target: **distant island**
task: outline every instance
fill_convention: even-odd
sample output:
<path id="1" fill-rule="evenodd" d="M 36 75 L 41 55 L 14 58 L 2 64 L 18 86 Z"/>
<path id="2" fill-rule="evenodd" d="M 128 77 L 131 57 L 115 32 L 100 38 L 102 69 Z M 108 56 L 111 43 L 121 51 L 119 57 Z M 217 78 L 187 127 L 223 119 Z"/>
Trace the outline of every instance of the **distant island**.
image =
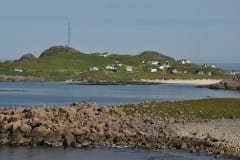
<path id="1" fill-rule="evenodd" d="M 119 81 L 123 82 L 148 80 L 189 79 L 226 79 L 230 77 L 230 74 L 214 65 L 209 65 L 205 64 L 199 65 L 194 64 L 188 59 L 175 60 L 175 59 L 155 51 L 145 51 L 137 55 L 130 55 L 103 53 L 98 53 L 86 54 L 76 50 L 67 46 L 54 46 L 42 52 L 37 59 L 33 54 L 24 54 L 19 60 L 0 62 L 0 81 L 18 81 L 18 79 L 14 79 L 15 76 L 24 81 L 64 81 L 68 80 L 77 81 L 82 81 L 82 80 L 94 82 L 103 81 Z M 29 79 L 25 77 L 30 77 Z"/>

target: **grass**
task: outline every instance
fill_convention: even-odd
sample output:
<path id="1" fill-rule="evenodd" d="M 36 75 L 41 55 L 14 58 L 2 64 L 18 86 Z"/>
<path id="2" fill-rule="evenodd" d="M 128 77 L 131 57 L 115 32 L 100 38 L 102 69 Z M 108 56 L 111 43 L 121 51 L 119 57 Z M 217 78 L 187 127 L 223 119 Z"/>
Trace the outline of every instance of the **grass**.
<path id="1" fill-rule="evenodd" d="M 44 56 L 32 61 L 26 61 L 4 62 L 0 63 L 0 75 L 12 75 L 31 76 L 40 77 L 44 78 L 48 80 L 52 80 L 61 81 L 69 79 L 81 79 L 82 77 L 86 77 L 90 79 L 101 80 L 127 80 L 154 79 L 224 79 L 230 76 L 224 71 L 220 69 L 209 68 L 202 68 L 196 65 L 189 66 L 180 64 L 173 59 L 169 57 L 159 54 L 155 52 L 145 52 L 141 54 L 133 56 L 129 55 L 125 55 L 113 54 L 107 57 L 102 57 L 97 55 L 91 54 L 85 54 L 72 49 L 61 47 L 53 47 L 43 52 Z M 169 59 L 171 67 L 174 67 L 183 72 L 186 70 L 189 73 L 185 74 L 180 74 L 174 75 L 170 73 L 170 70 L 163 71 L 159 71 L 156 73 L 150 73 L 147 69 L 153 66 L 146 64 L 142 64 L 142 61 L 147 61 L 154 60 L 163 61 L 167 59 Z M 106 65 L 116 64 L 118 62 L 124 65 L 118 69 L 117 73 L 105 70 Z M 93 66 L 99 67 L 101 70 L 97 72 L 93 72 L 89 71 L 89 67 Z M 133 66 L 133 72 L 129 73 L 124 70 L 126 66 Z M 26 71 L 22 72 L 24 73 L 14 72 L 15 67 L 21 67 Z M 199 70 L 203 70 L 205 73 L 205 75 L 200 75 L 196 74 Z M 207 75 L 208 72 L 212 72 L 212 76 Z M 52 55 L 45 54 L 47 53 Z"/>
<path id="2" fill-rule="evenodd" d="M 163 117 L 186 118 L 196 118 L 204 120 L 210 119 L 231 118 L 240 118 L 240 99 L 230 98 L 212 98 L 210 99 L 190 100 L 184 101 L 168 102 L 152 102 L 148 103 L 134 104 L 125 105 L 121 106 L 128 115 L 130 115 L 136 113 L 144 114 L 153 117 Z"/>

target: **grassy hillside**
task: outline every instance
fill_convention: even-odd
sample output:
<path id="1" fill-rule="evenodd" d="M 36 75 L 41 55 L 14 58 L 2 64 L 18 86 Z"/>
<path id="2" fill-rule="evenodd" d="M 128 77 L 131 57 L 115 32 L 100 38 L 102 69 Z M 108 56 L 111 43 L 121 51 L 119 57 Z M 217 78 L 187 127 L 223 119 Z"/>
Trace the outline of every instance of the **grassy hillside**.
<path id="1" fill-rule="evenodd" d="M 18 75 L 29 76 L 42 77 L 48 80 L 60 80 L 75 79 L 77 80 L 83 77 L 91 79 L 102 80 L 130 80 L 137 79 L 135 80 L 144 79 L 180 79 L 199 78 L 218 79 L 227 78 L 228 74 L 222 70 L 208 67 L 204 68 L 200 67 L 196 65 L 183 65 L 177 62 L 172 58 L 161 54 L 157 52 L 150 51 L 146 51 L 138 55 L 131 56 L 127 55 L 112 54 L 106 57 L 102 56 L 98 54 L 85 54 L 78 51 L 72 48 L 60 46 L 56 46 L 48 49 L 43 52 L 38 59 L 32 59 L 28 61 L 24 61 L 4 62 L 0 63 L 0 75 Z M 155 73 L 150 73 L 148 68 L 157 67 L 146 62 L 151 61 L 157 61 L 161 63 L 168 60 L 171 68 L 177 68 L 177 69 L 183 73 L 175 74 L 177 75 L 171 74 L 171 69 L 159 70 Z M 104 68 L 108 65 L 115 65 L 120 63 L 122 66 L 117 68 L 117 72 L 109 71 Z M 125 72 L 126 66 L 133 66 L 133 72 Z M 101 70 L 97 71 L 90 71 L 89 68 L 91 67 L 97 67 Z M 17 72 L 13 70 L 18 67 L 23 69 L 23 72 Z M 206 74 L 202 75 L 198 75 L 197 72 L 202 71 Z M 212 76 L 207 75 L 208 71 L 212 73 Z M 187 71 L 186 75 L 182 72 Z"/>

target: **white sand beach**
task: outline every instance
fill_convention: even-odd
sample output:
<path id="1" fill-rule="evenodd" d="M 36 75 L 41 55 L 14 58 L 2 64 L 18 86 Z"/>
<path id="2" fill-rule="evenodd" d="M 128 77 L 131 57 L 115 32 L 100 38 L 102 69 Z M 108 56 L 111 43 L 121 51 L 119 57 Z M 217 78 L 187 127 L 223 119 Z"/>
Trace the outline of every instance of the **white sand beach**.
<path id="1" fill-rule="evenodd" d="M 218 83 L 221 81 L 223 80 L 213 79 L 188 79 L 184 80 L 180 79 L 172 79 L 166 80 L 162 79 L 164 80 L 154 79 L 156 80 L 141 79 L 141 81 L 148 82 L 158 83 L 169 84 L 185 84 L 200 85 L 208 85 Z"/>

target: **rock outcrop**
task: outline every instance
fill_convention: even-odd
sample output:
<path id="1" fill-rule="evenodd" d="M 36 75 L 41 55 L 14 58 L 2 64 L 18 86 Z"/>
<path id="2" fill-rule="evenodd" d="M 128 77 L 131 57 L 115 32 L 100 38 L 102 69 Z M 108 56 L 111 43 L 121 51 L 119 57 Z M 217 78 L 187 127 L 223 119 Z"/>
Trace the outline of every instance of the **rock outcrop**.
<path id="1" fill-rule="evenodd" d="M 232 78 L 227 80 L 224 80 L 216 84 L 214 84 L 207 86 L 208 88 L 213 89 L 223 89 L 236 90 L 240 90 L 240 76 L 236 76 Z"/>
<path id="2" fill-rule="evenodd" d="M 223 150 L 225 151 L 221 154 L 239 156 L 239 155 L 226 150 L 226 146 L 220 144 L 218 139 L 207 137 L 203 139 L 185 136 L 180 136 L 172 126 L 177 121 L 171 121 L 165 118 L 164 120 L 156 119 L 140 114 L 136 112 L 130 115 L 126 114 L 122 108 L 116 107 L 102 107 L 82 103 L 78 104 L 72 104 L 71 106 L 59 107 L 18 108 L 10 109 L 5 108 L 0 109 L 0 145 L 19 145 L 38 146 L 42 145 L 53 146 L 75 147 L 80 148 L 84 147 L 105 146 L 120 146 L 162 149 L 173 149 L 171 148 L 190 150 L 195 152 L 200 151 L 204 151 L 216 153 L 220 154 Z"/>

